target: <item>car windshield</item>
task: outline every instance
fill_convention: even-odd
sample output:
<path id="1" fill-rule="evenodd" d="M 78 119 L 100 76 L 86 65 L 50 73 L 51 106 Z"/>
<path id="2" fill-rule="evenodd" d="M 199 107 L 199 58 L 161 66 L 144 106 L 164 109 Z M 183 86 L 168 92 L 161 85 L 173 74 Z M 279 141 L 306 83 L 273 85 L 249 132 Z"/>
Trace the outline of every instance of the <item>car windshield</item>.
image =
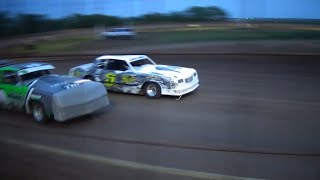
<path id="1" fill-rule="evenodd" d="M 141 67 L 141 66 L 151 64 L 149 65 L 154 65 L 154 63 L 148 59 L 146 58 L 142 59 L 141 59 L 131 62 L 132 67 L 134 68 Z"/>
<path id="2" fill-rule="evenodd" d="M 20 76 L 22 81 L 25 81 L 37 78 L 51 74 L 50 73 L 50 71 L 48 70 L 41 70 L 39 71 L 31 72 Z"/>

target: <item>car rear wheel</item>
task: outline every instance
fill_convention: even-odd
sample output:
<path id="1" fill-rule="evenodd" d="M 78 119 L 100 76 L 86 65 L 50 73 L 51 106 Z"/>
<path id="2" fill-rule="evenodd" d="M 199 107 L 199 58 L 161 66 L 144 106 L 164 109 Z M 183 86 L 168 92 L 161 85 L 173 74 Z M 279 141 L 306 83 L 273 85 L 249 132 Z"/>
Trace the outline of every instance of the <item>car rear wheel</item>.
<path id="1" fill-rule="evenodd" d="M 43 105 L 41 103 L 37 102 L 35 102 L 32 107 L 32 112 L 34 120 L 39 123 L 46 123 L 48 121 L 48 117 L 46 115 L 45 109 Z"/>
<path id="2" fill-rule="evenodd" d="M 152 99 L 156 99 L 160 98 L 161 94 L 161 86 L 160 88 L 159 84 L 153 82 L 146 84 L 146 85 L 144 89 L 144 93 L 146 97 Z"/>

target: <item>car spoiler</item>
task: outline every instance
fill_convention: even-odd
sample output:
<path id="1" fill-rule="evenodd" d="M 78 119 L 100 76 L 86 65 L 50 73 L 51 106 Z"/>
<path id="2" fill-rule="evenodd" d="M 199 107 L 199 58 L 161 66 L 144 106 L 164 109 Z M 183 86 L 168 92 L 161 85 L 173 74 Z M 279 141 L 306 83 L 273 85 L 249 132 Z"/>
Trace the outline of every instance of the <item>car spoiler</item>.
<path id="1" fill-rule="evenodd" d="M 3 67 L 11 65 L 15 64 L 11 61 L 9 60 L 0 60 L 0 68 Z"/>

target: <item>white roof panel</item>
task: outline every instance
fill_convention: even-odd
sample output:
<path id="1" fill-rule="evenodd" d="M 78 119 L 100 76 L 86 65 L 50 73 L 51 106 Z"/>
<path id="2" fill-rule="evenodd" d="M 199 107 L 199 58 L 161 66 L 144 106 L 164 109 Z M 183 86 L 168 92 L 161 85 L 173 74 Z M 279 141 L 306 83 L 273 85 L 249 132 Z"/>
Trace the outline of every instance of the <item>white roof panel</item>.
<path id="1" fill-rule="evenodd" d="M 99 59 L 115 59 L 122 60 L 130 62 L 140 59 L 143 59 L 148 57 L 145 55 L 105 55 L 101 56 L 95 59 L 101 60 Z"/>

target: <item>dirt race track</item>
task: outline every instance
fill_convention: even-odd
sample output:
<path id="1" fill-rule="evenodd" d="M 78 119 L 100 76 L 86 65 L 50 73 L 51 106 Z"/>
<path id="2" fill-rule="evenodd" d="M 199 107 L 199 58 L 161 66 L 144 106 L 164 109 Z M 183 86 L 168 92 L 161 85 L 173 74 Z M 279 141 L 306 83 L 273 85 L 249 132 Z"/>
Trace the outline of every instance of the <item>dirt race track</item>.
<path id="1" fill-rule="evenodd" d="M 320 67 L 319 56 L 311 56 L 213 55 L 149 55 L 160 64 L 178 65 L 197 68 L 200 79 L 200 88 L 176 102 L 176 97 L 163 97 L 157 100 L 149 100 L 142 96 L 108 92 L 112 106 L 104 111 L 72 120 L 66 123 L 52 122 L 46 125 L 40 125 L 34 122 L 30 116 L 17 112 L 0 112 L 0 161 L 2 165 L 0 172 L 1 179 L 194 179 L 217 179 L 228 178 L 232 179 L 236 176 L 269 179 L 320 179 L 320 128 Z M 88 62 L 92 59 L 76 58 L 69 58 L 68 61 L 58 60 L 52 62 L 57 68 L 56 72 L 66 74 L 70 67 Z"/>

